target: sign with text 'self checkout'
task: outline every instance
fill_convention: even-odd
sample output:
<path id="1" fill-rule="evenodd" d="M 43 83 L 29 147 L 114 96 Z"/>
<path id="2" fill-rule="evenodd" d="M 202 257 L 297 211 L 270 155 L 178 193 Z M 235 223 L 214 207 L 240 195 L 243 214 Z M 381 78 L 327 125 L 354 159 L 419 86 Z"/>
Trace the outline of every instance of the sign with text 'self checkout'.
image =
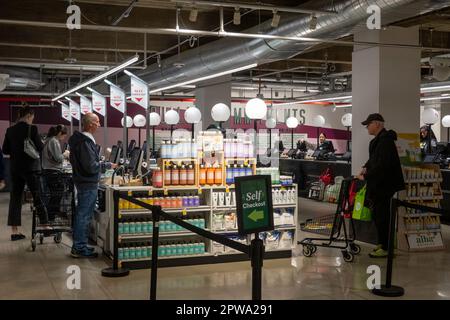
<path id="1" fill-rule="evenodd" d="M 238 177 L 235 179 L 238 229 L 238 233 L 242 235 L 264 231 L 270 231 L 274 229 L 273 213 L 271 177 L 267 175 L 253 175 L 255 176 Z"/>

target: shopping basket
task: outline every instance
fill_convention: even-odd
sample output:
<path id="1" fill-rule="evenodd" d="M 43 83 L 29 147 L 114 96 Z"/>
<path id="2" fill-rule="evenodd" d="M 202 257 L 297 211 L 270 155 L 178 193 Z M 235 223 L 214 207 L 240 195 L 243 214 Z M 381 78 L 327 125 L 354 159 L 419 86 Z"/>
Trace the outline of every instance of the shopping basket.
<path id="1" fill-rule="evenodd" d="M 74 187 L 71 174 L 57 171 L 45 171 L 37 176 L 38 182 L 38 196 L 42 205 L 44 210 L 32 206 L 33 218 L 31 243 L 33 252 L 35 251 L 38 238 L 41 245 L 46 237 L 53 237 L 55 243 L 60 243 L 62 239 L 62 232 L 72 232 L 73 216 L 75 206 Z M 47 217 L 42 217 L 44 213 Z"/>
<path id="2" fill-rule="evenodd" d="M 327 236 L 322 238 L 305 238 L 297 243 L 303 245 L 303 255 L 307 257 L 311 256 L 317 251 L 317 247 L 326 247 L 340 249 L 345 262 L 352 262 L 355 255 L 359 254 L 361 250 L 360 246 L 354 243 L 355 237 L 355 229 L 351 215 L 353 207 L 353 198 L 352 196 L 353 190 L 356 186 L 357 180 L 349 178 L 343 181 L 341 186 L 337 203 L 337 208 L 335 213 L 312 219 L 308 219 L 305 223 L 301 224 L 301 231 Z M 347 226 L 347 220 L 349 226 Z"/>

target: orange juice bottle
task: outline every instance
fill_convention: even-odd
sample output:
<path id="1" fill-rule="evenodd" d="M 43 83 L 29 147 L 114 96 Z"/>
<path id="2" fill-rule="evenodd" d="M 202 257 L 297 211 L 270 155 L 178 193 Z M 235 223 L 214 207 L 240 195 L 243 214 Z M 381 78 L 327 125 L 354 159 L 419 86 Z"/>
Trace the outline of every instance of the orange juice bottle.
<path id="1" fill-rule="evenodd" d="M 208 165 L 207 170 L 207 179 L 206 183 L 209 185 L 213 185 L 215 181 L 214 182 L 214 177 L 215 169 L 210 165 Z"/>
<path id="2" fill-rule="evenodd" d="M 218 163 L 215 167 L 214 172 L 214 183 L 218 185 L 221 185 L 222 183 L 222 168 Z"/>
<path id="3" fill-rule="evenodd" d="M 202 164 L 200 167 L 199 181 L 200 185 L 205 185 L 207 181 L 207 171 L 205 167 L 206 166 Z"/>
<path id="4" fill-rule="evenodd" d="M 171 174 L 171 180 L 172 185 L 179 185 L 180 179 L 179 180 L 179 175 L 180 171 L 177 165 L 175 165 L 172 167 Z"/>

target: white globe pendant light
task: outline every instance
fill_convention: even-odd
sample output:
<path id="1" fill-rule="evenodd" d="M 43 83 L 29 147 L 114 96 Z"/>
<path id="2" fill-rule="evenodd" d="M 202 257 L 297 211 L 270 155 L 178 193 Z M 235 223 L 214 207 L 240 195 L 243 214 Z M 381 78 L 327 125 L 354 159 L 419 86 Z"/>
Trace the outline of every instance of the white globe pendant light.
<path id="1" fill-rule="evenodd" d="M 325 123 L 325 118 L 321 115 L 316 115 L 313 119 L 313 125 L 317 127 L 322 127 Z"/>
<path id="2" fill-rule="evenodd" d="M 159 114 L 155 112 L 151 112 L 149 116 L 149 125 L 152 126 L 158 126 L 161 122 L 161 118 Z"/>
<path id="3" fill-rule="evenodd" d="M 295 117 L 290 117 L 286 120 L 286 124 L 288 128 L 295 129 L 299 124 L 299 122 L 297 118 Z"/>
<path id="4" fill-rule="evenodd" d="M 272 117 L 266 120 L 266 126 L 268 129 L 272 129 L 276 127 L 277 123 L 276 119 Z"/>
<path id="5" fill-rule="evenodd" d="M 126 124 L 127 128 L 128 128 L 132 127 L 133 123 L 133 119 L 129 116 L 127 116 L 126 119 Z M 122 127 L 124 127 L 124 117 L 123 119 L 122 117 L 121 122 Z"/>
<path id="6" fill-rule="evenodd" d="M 351 113 L 347 113 L 343 115 L 341 119 L 341 122 L 344 127 L 351 127 L 352 125 L 352 115 Z"/>
<path id="7" fill-rule="evenodd" d="M 146 124 L 146 119 L 144 115 L 138 114 L 133 118 L 133 122 L 136 127 L 140 128 L 145 126 Z"/>
<path id="8" fill-rule="evenodd" d="M 179 114 L 174 110 L 170 110 L 166 112 L 164 117 L 165 119 L 166 124 L 171 125 L 175 125 L 179 123 Z"/>
<path id="9" fill-rule="evenodd" d="M 248 101 L 245 107 L 245 112 L 246 116 L 250 119 L 256 120 L 260 120 L 264 118 L 266 116 L 267 110 L 267 106 L 265 102 L 262 99 L 258 98 L 253 98 Z"/>
<path id="10" fill-rule="evenodd" d="M 450 127 L 450 115 L 447 115 L 443 117 L 442 120 L 442 126 L 448 128 Z"/>
<path id="11" fill-rule="evenodd" d="M 230 109 L 226 104 L 222 103 L 218 103 L 214 105 L 211 110 L 211 115 L 214 121 L 220 122 L 224 122 L 228 120 L 230 117 L 231 113 Z"/>
<path id="12" fill-rule="evenodd" d="M 199 123 L 201 119 L 201 113 L 199 109 L 193 106 L 187 109 L 184 114 L 184 117 L 187 123 L 194 124 Z"/>
<path id="13" fill-rule="evenodd" d="M 422 118 L 423 122 L 427 125 L 432 125 L 438 122 L 439 120 L 439 114 L 437 110 L 433 108 L 427 108 L 429 109 L 425 109 L 422 114 Z"/>

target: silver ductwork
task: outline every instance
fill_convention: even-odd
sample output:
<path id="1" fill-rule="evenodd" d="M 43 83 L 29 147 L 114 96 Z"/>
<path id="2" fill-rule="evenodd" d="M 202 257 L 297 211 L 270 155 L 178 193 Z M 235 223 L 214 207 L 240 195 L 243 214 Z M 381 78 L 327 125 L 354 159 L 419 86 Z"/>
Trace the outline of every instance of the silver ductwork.
<path id="1" fill-rule="evenodd" d="M 43 84 L 40 78 L 40 73 L 37 71 L 32 69 L 11 67 L 4 67 L 0 66 L 0 91 L 7 90 L 37 90 L 43 87 L 44 83 Z"/>
<path id="2" fill-rule="evenodd" d="M 207 44 L 162 61 L 160 65 L 156 64 L 137 74 L 148 83 L 151 89 L 156 89 L 206 76 L 256 63 L 260 64 L 290 58 L 317 44 L 309 42 L 304 43 L 280 40 L 225 38 Z M 449 0 L 347 0 L 345 1 L 338 1 L 332 6 L 329 1 L 315 1 L 316 9 L 332 10 L 338 11 L 338 15 L 322 15 L 317 17 L 317 25 L 315 30 L 310 30 L 310 15 L 299 17 L 298 15 L 286 17 L 282 16 L 282 22 L 278 28 L 271 28 L 271 21 L 266 21 L 260 25 L 244 31 L 247 33 L 305 37 L 325 39 L 336 39 L 353 34 L 361 30 L 367 30 L 366 21 L 369 16 L 366 10 L 371 5 L 378 5 L 381 10 L 382 25 L 388 25 L 398 21 L 444 8 L 450 6 Z M 121 83 L 126 86 L 127 82 Z"/>

